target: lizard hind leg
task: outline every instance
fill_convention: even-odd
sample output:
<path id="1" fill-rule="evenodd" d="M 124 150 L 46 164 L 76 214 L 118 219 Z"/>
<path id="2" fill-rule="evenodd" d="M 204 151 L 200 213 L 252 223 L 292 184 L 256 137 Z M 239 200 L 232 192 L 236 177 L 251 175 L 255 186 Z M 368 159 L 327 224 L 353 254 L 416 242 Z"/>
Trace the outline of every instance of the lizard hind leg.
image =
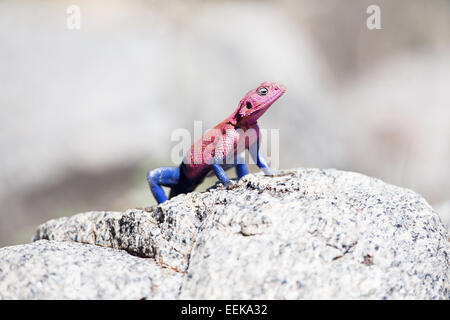
<path id="1" fill-rule="evenodd" d="M 171 187 L 175 186 L 178 182 L 180 178 L 180 167 L 162 167 L 161 168 L 157 168 L 148 172 L 147 177 L 150 189 L 153 195 L 158 203 L 162 203 L 168 200 L 167 196 L 163 190 L 162 186 Z"/>

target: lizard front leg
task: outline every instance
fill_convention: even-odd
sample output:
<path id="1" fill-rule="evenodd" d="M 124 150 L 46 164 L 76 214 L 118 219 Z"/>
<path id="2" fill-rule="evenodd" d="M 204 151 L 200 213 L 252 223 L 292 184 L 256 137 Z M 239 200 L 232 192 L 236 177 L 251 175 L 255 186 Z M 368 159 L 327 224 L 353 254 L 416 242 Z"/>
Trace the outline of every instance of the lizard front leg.
<path id="1" fill-rule="evenodd" d="M 231 185 L 231 181 L 230 180 L 226 174 L 224 170 L 220 164 L 213 163 L 212 166 L 214 172 L 219 180 L 225 187 L 229 187 Z"/>
<path id="2" fill-rule="evenodd" d="M 274 175 L 273 171 L 270 168 L 267 164 L 265 160 L 261 154 L 259 150 L 256 152 L 256 156 L 252 153 L 251 152 L 252 157 L 256 163 L 259 168 L 267 175 Z"/>
<path id="3" fill-rule="evenodd" d="M 225 164 L 225 165 L 229 163 L 233 165 L 237 164 L 237 159 L 233 159 L 234 151 L 234 142 L 238 135 L 235 129 L 231 126 L 227 128 L 223 128 L 221 132 L 217 133 L 217 134 L 214 140 L 214 146 L 213 157 L 211 166 L 215 174 L 219 180 L 224 186 L 228 188 L 232 186 L 232 183 L 226 174 L 224 169 L 222 165 Z"/>
<path id="4" fill-rule="evenodd" d="M 233 188 L 233 184 L 232 183 L 226 174 L 224 169 L 220 164 L 214 163 L 212 166 L 214 172 L 219 180 L 225 187 L 229 188 Z M 247 164 L 245 162 L 245 155 L 243 151 L 242 153 L 237 156 L 235 160 L 235 163 L 236 173 L 239 179 L 243 176 L 248 174 L 249 172 Z"/>
<path id="5" fill-rule="evenodd" d="M 235 163 L 236 175 L 237 173 L 238 178 L 240 178 L 248 174 L 249 172 L 249 170 L 247 165 L 245 162 L 245 152 L 241 152 L 236 158 Z"/>
<path id="6" fill-rule="evenodd" d="M 249 147 L 249 150 L 250 154 L 257 165 L 266 175 L 274 175 L 274 174 L 270 168 L 262 155 L 260 151 L 260 139 L 259 128 L 260 127 L 256 126 L 254 128 L 257 132 L 257 138 L 255 143 Z"/>

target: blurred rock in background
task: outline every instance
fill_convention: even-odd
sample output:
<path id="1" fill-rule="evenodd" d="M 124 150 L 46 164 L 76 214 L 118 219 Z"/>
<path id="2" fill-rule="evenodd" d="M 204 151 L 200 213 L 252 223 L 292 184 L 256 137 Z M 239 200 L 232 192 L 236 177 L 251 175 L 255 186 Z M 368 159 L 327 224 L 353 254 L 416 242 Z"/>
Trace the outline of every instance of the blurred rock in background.
<path id="1" fill-rule="evenodd" d="M 267 129 L 280 129 L 280 167 L 330 167 L 361 172 L 419 192 L 432 204 L 450 199 L 450 131 L 449 127 L 450 79 L 450 2 L 442 0 L 376 1 L 381 9 L 381 30 L 368 30 L 366 25 L 368 1 L 188 1 L 54 1 L 21 1 L 5 0 L 0 5 L 0 246 L 28 242 L 36 225 L 54 217 L 90 210 L 118 210 L 154 204 L 145 179 L 146 171 L 159 165 L 175 165 L 170 162 L 171 134 L 177 128 L 193 129 L 193 120 L 203 120 L 204 129 L 213 126 L 229 115 L 246 92 L 266 80 L 283 82 L 289 90 L 261 119 L 260 126 Z M 67 7 L 74 4 L 81 8 L 81 30 L 66 29 Z"/>

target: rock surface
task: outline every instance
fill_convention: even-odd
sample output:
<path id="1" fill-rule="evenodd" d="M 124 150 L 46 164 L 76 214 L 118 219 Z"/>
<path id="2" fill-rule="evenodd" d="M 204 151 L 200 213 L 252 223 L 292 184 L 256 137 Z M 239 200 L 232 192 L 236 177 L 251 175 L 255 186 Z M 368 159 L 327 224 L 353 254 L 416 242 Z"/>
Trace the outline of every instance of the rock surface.
<path id="1" fill-rule="evenodd" d="M 128 256 L 133 261 L 142 261 L 147 272 L 133 265 L 134 274 L 165 285 L 164 279 L 172 284 L 157 294 L 143 293 L 148 299 L 162 296 L 189 299 L 311 299 L 315 298 L 348 299 L 450 299 L 449 243 L 448 234 L 437 214 L 419 194 L 360 174 L 335 170 L 300 169 L 281 172 L 279 176 L 248 175 L 241 179 L 233 189 L 227 190 L 218 185 L 206 192 L 181 195 L 159 206 L 142 210 L 136 209 L 123 212 L 92 212 L 49 221 L 38 228 L 34 240 L 46 239 L 65 242 L 61 246 L 76 242 L 124 250 L 138 257 Z M 148 274 L 160 264 L 169 275 L 162 279 Z M 0 270 L 0 295 L 6 298 L 4 286 Z M 109 250 L 108 253 L 127 256 L 124 251 Z M 39 281 L 31 274 L 27 280 L 36 285 Z M 176 281 L 183 276 L 182 283 L 176 288 Z M 85 246 L 91 249 L 97 247 L 78 245 L 81 251 Z M 24 298 L 30 289 L 24 287 Z M 52 257 L 48 256 L 48 264 L 52 265 Z M 13 273 L 22 272 L 20 266 Z M 43 290 L 52 290 L 44 285 Z"/>
<path id="2" fill-rule="evenodd" d="M 444 225 L 445 226 L 447 227 L 447 230 L 450 234 L 450 200 L 448 200 L 448 201 L 440 203 L 437 205 L 436 205 L 435 209 L 438 213 L 439 214 Z"/>
<path id="3" fill-rule="evenodd" d="M 42 240 L 29 244 L 0 248 L 0 299 L 150 299 L 172 299 L 176 297 L 182 280 L 181 274 L 161 268 L 151 259 L 143 259 L 132 256 L 123 251 L 72 242 L 60 242 Z"/>

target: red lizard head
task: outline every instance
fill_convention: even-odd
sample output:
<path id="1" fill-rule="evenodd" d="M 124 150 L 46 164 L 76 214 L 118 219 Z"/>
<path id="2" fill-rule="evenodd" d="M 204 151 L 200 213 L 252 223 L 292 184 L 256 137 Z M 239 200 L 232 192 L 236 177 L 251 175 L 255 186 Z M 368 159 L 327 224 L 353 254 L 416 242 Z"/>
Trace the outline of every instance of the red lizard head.
<path id="1" fill-rule="evenodd" d="M 232 123 L 241 127 L 250 127 L 258 121 L 259 117 L 287 90 L 283 85 L 272 82 L 265 82 L 256 88 L 248 92 L 240 102 L 238 107 L 231 117 L 231 123 Z"/>

